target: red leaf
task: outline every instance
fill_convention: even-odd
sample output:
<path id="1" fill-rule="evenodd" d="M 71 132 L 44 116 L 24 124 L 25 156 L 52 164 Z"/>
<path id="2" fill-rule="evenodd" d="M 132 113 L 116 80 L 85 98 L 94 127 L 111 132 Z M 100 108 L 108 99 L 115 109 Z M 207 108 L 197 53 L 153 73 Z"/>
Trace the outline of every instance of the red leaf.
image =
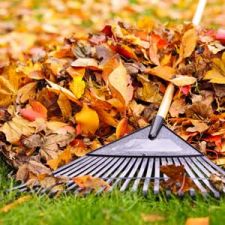
<path id="1" fill-rule="evenodd" d="M 34 121 L 38 118 L 42 118 L 46 120 L 47 120 L 47 110 L 40 102 L 36 101 L 32 101 L 30 104 L 31 108 L 25 108 L 20 110 L 21 116 L 30 121 Z"/>
<path id="2" fill-rule="evenodd" d="M 190 93 L 191 87 L 191 85 L 188 85 L 180 87 L 180 91 L 186 96 Z"/>
<path id="3" fill-rule="evenodd" d="M 215 39 L 220 41 L 221 43 L 225 44 L 225 29 L 220 29 L 216 32 L 215 37 Z"/>
<path id="4" fill-rule="evenodd" d="M 205 141 L 210 142 L 214 142 L 217 147 L 221 148 L 222 146 L 222 137 L 220 135 L 216 135 L 214 136 L 210 136 L 206 138 L 204 138 Z"/>
<path id="5" fill-rule="evenodd" d="M 157 47 L 160 49 L 165 47 L 165 45 L 166 47 L 168 43 L 167 42 L 167 41 L 158 35 L 154 33 L 152 33 L 151 36 L 152 40 L 157 43 Z"/>

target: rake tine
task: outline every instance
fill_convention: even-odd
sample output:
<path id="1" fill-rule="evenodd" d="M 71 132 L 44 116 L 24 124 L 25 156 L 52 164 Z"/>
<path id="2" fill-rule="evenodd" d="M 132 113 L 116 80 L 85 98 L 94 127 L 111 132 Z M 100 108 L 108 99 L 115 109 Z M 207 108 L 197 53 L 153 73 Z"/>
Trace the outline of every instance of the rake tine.
<path id="1" fill-rule="evenodd" d="M 177 158 L 173 158 L 173 160 L 170 158 L 169 157 L 171 164 L 175 164 L 176 166 L 180 166 L 181 165 L 178 159 Z M 178 191 L 178 193 L 177 193 L 179 197 L 183 197 L 184 196 L 184 192 L 182 191 Z M 194 189 L 191 189 L 190 191 L 190 195 L 193 196 L 194 196 L 195 192 Z"/>
<path id="2" fill-rule="evenodd" d="M 198 176 L 198 177 L 202 179 L 202 181 L 213 193 L 216 198 L 219 198 L 220 197 L 220 193 L 214 189 L 212 185 L 211 185 L 207 179 L 202 173 L 199 169 L 199 162 L 196 167 L 196 165 L 195 165 L 191 159 L 187 158 L 185 158 L 186 162 L 190 165 Z"/>
<path id="3" fill-rule="evenodd" d="M 103 174 L 114 162 L 115 160 L 116 162 L 116 158 L 111 158 L 113 157 L 109 158 L 105 161 L 99 166 L 97 164 L 96 168 L 89 173 L 87 174 L 89 175 L 97 177 L 101 176 L 101 174 Z M 71 189 L 73 189 L 76 185 L 75 183 L 71 185 L 70 188 Z M 80 176 L 84 175 L 85 174 L 81 174 Z M 98 173 L 95 175 L 93 174 Z"/>
<path id="4" fill-rule="evenodd" d="M 141 158 L 138 158 L 136 162 L 128 176 L 129 177 L 134 177 L 134 175 L 136 172 L 142 160 Z M 131 180 L 130 178 L 127 178 L 120 189 L 120 191 L 124 191 L 127 187 L 129 183 Z"/>
<path id="5" fill-rule="evenodd" d="M 209 193 L 207 191 L 198 180 L 192 171 L 189 166 L 183 158 L 180 158 L 181 163 L 184 165 L 185 169 L 189 175 L 192 180 L 194 181 L 196 185 L 199 189 L 204 197 Z"/>
<path id="6" fill-rule="evenodd" d="M 135 158 L 132 158 L 128 165 L 125 169 L 116 180 L 112 185 L 109 191 L 112 191 L 115 186 L 117 186 L 118 182 L 122 179 L 121 178 L 123 179 L 123 177 L 125 177 L 132 167 L 136 160 Z"/>
<path id="7" fill-rule="evenodd" d="M 66 172 L 67 171 L 68 171 L 76 166 L 77 166 L 82 163 L 86 162 L 90 160 L 87 156 L 86 156 L 79 158 L 66 165 L 63 166 L 54 171 L 53 173 L 56 177 L 56 175 L 60 175 Z"/>
<path id="8" fill-rule="evenodd" d="M 165 166 L 168 164 L 165 158 L 161 158 L 162 165 Z M 168 198 L 171 194 L 171 191 L 170 190 L 166 190 L 166 195 Z M 163 173 L 164 180 L 165 182 L 168 178 L 168 176 L 164 174 Z"/>
<path id="9" fill-rule="evenodd" d="M 107 179 L 106 181 L 109 185 L 123 169 L 128 163 L 130 160 L 130 158 L 125 158 L 125 160 L 122 158 L 120 158 L 118 162 L 101 178 L 103 179 Z M 101 188 L 96 194 L 100 194 L 105 188 Z M 112 178 L 108 178 L 110 174 L 112 174 L 111 177 Z M 119 165 L 119 169 L 118 167 Z"/>
<path id="10" fill-rule="evenodd" d="M 205 164 L 210 164 L 210 166 L 216 171 L 214 172 L 219 171 L 224 177 L 225 175 L 225 171 L 218 166 L 213 163 L 206 157 L 202 157 L 201 159 L 207 163 Z"/>
<path id="11" fill-rule="evenodd" d="M 159 182 L 160 176 L 160 163 L 159 158 L 157 158 L 155 159 L 154 172 L 154 186 L 153 188 L 154 194 L 158 194 L 159 192 L 159 188 L 160 180 Z"/>
<path id="12" fill-rule="evenodd" d="M 148 160 L 148 167 L 147 171 L 146 176 L 143 187 L 143 193 L 146 197 L 148 190 L 149 184 L 151 179 L 150 178 L 152 174 L 153 169 L 154 159 L 152 158 Z"/>
<path id="13" fill-rule="evenodd" d="M 142 177 L 144 172 L 147 165 L 148 159 L 146 158 L 144 158 L 142 163 L 141 166 L 141 167 L 137 176 L 138 176 L 138 178 L 135 180 L 131 190 L 134 192 L 136 192 L 138 188 L 139 182 L 140 184 L 141 179 L 140 177 Z"/>
<path id="14" fill-rule="evenodd" d="M 77 165 L 72 167 L 71 169 L 69 168 L 68 168 L 59 175 L 63 176 L 61 175 L 66 176 L 70 176 L 70 174 L 74 173 L 79 170 L 83 170 L 81 169 L 89 167 L 95 163 L 100 162 L 98 161 L 102 160 L 102 157 L 93 157 L 92 159 L 90 158 L 86 161 L 85 162 L 81 162 Z"/>

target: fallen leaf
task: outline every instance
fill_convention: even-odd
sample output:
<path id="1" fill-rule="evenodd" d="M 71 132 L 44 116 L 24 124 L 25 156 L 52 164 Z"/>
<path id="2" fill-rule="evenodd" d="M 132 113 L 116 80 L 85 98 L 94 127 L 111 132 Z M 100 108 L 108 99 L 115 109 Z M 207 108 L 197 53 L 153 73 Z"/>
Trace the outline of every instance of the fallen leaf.
<path id="1" fill-rule="evenodd" d="M 184 114 L 185 110 L 185 103 L 184 99 L 180 98 L 181 99 L 175 99 L 172 103 L 170 107 L 169 112 L 172 117 L 178 117 L 180 113 L 181 114 Z"/>
<path id="2" fill-rule="evenodd" d="M 0 211 L 6 213 L 20 205 L 30 200 L 31 200 L 32 196 L 30 195 L 26 195 L 24 196 L 23 196 L 19 198 L 13 202 L 8 204 L 0 209 Z"/>
<path id="3" fill-rule="evenodd" d="M 73 79 L 70 84 L 70 89 L 76 97 L 77 99 L 81 98 L 84 93 L 85 87 L 86 86 L 84 81 L 82 77 L 83 76 L 75 76 L 77 77 L 73 77 Z"/>
<path id="4" fill-rule="evenodd" d="M 146 222 L 152 222 L 150 223 L 155 222 L 162 221 L 166 220 L 165 216 L 164 216 L 157 214 L 143 214 L 142 212 L 141 216 L 143 221 Z"/>
<path id="5" fill-rule="evenodd" d="M 209 225 L 209 217 L 203 217 L 199 218 L 189 218 L 186 220 L 185 225 Z"/>
<path id="6" fill-rule="evenodd" d="M 47 110 L 40 102 L 36 101 L 31 101 L 30 103 L 30 107 L 28 108 L 29 107 L 20 110 L 20 113 L 22 117 L 30 121 L 34 121 L 39 118 L 41 118 L 45 120 L 47 120 Z"/>
<path id="7" fill-rule="evenodd" d="M 123 118 L 118 124 L 116 130 L 116 137 L 119 138 L 123 137 L 124 136 L 129 133 L 128 122 L 127 118 Z"/>
<path id="8" fill-rule="evenodd" d="M 219 84 L 225 84 L 225 76 L 218 71 L 219 70 L 213 69 L 208 71 L 207 71 L 204 77 L 204 80 L 209 80 L 209 82 Z"/>
<path id="9" fill-rule="evenodd" d="M 73 179 L 74 183 L 78 185 L 80 188 L 85 189 L 94 189 L 92 190 L 97 191 L 102 188 L 105 190 L 103 191 L 108 191 L 110 187 L 110 185 L 102 179 L 97 177 L 89 176 L 91 175 L 83 175 L 85 176 L 81 176 L 75 177 Z"/>
<path id="10" fill-rule="evenodd" d="M 165 174 L 170 178 L 164 182 L 163 186 L 166 188 L 170 189 L 173 193 L 186 192 L 193 188 L 196 189 L 196 187 L 194 183 L 191 179 L 192 178 L 187 177 L 184 166 L 183 165 L 179 166 L 178 166 L 171 164 L 172 165 L 168 165 L 160 166 L 160 171 Z"/>
<path id="11" fill-rule="evenodd" d="M 19 116 L 14 116 L 11 121 L 5 122 L 1 128 L 0 126 L 0 131 L 1 131 L 5 134 L 7 141 L 11 143 L 15 143 L 20 140 L 20 139 L 22 135 L 29 136 L 34 133 L 36 129 L 34 124 L 26 120 Z"/>
<path id="12" fill-rule="evenodd" d="M 113 94 L 126 105 L 130 102 L 133 96 L 134 89 L 131 82 L 131 78 L 129 74 L 127 73 L 126 69 L 122 63 L 121 61 L 118 66 L 108 75 L 109 86 Z"/>
<path id="13" fill-rule="evenodd" d="M 72 115 L 72 108 L 70 102 L 66 96 L 66 94 L 65 96 L 62 92 L 59 96 L 58 100 L 57 101 L 58 104 L 61 111 L 62 115 L 65 120 L 68 120 Z"/>
<path id="14" fill-rule="evenodd" d="M 197 79 L 194 77 L 181 75 L 177 75 L 176 77 L 170 80 L 170 82 L 171 82 L 175 85 L 179 87 L 190 85 L 194 84 L 195 82 L 196 84 Z"/>
<path id="15" fill-rule="evenodd" d="M 10 104 L 15 100 L 17 91 L 15 87 L 11 84 L 9 80 L 8 80 L 2 76 L 0 76 L 0 107 L 4 107 L 9 105 Z"/>
<path id="16" fill-rule="evenodd" d="M 80 124 L 82 132 L 85 134 L 90 134 L 88 133 L 94 134 L 99 127 L 99 117 L 96 111 L 92 109 L 86 104 L 84 104 L 80 112 L 76 113 L 75 115 L 75 119 L 78 124 Z"/>
<path id="17" fill-rule="evenodd" d="M 145 72 L 148 74 L 154 75 L 163 79 L 163 80 L 170 81 L 176 73 L 175 69 L 171 67 L 167 66 L 157 66 L 153 68 L 148 68 Z"/>
<path id="18" fill-rule="evenodd" d="M 95 59 L 91 58 L 79 58 L 77 59 L 71 63 L 71 66 L 73 67 L 84 68 L 82 67 L 86 68 L 99 69 L 98 63 Z"/>

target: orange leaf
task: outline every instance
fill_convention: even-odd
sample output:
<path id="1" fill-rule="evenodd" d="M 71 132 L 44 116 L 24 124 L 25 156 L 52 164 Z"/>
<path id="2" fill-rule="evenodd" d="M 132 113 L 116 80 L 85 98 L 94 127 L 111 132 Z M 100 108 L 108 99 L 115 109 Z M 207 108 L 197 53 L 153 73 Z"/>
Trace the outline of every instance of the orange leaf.
<path id="1" fill-rule="evenodd" d="M 157 67 L 147 69 L 145 72 L 149 74 L 157 76 L 167 81 L 170 81 L 175 74 L 176 72 L 174 68 L 167 66 L 155 66 Z"/>
<path id="2" fill-rule="evenodd" d="M 102 179 L 101 178 L 93 177 L 89 175 L 83 175 L 85 176 L 74 177 L 73 179 L 74 183 L 76 183 L 80 188 L 85 189 L 94 189 L 96 191 L 102 188 L 104 188 L 105 191 L 108 191 L 110 187 L 110 185 Z"/>
<path id="3" fill-rule="evenodd" d="M 185 225 L 209 225 L 209 217 L 203 217 L 199 218 L 188 218 L 186 221 Z"/>
<path id="4" fill-rule="evenodd" d="M 119 138 L 123 137 L 124 136 L 129 133 L 128 124 L 128 120 L 127 118 L 123 118 L 118 124 L 116 130 L 116 137 Z"/>
<path id="5" fill-rule="evenodd" d="M 40 102 L 36 101 L 31 101 L 30 104 L 31 108 L 25 108 L 20 110 L 21 116 L 30 121 L 34 121 L 38 118 L 42 118 L 46 120 L 47 120 L 47 110 Z"/>

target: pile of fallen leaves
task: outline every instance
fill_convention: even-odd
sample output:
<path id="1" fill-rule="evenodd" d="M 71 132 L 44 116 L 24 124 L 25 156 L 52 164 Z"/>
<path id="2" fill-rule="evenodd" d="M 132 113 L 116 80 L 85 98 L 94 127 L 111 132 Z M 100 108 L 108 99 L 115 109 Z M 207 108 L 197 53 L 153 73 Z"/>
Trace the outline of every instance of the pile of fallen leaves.
<path id="1" fill-rule="evenodd" d="M 167 120 L 168 126 L 184 139 L 188 141 L 209 157 L 223 163 L 223 157 L 225 150 L 225 63 L 224 29 L 217 32 L 199 27 L 195 28 L 190 24 L 166 27 L 156 23 L 151 30 L 138 29 L 123 23 L 119 23 L 115 25 L 108 25 L 100 32 L 88 35 L 79 36 L 75 34 L 65 39 L 63 46 L 45 51 L 39 48 L 32 48 L 24 54 L 20 60 L 8 57 L 8 61 L 0 60 L 0 149 L 9 164 L 17 169 L 16 179 L 24 182 L 28 181 L 33 184 L 37 181 L 42 182 L 50 176 L 52 171 L 76 158 L 84 155 L 131 132 L 148 125 L 154 117 L 160 104 L 168 82 L 172 82 L 176 87 L 176 91 Z"/>

